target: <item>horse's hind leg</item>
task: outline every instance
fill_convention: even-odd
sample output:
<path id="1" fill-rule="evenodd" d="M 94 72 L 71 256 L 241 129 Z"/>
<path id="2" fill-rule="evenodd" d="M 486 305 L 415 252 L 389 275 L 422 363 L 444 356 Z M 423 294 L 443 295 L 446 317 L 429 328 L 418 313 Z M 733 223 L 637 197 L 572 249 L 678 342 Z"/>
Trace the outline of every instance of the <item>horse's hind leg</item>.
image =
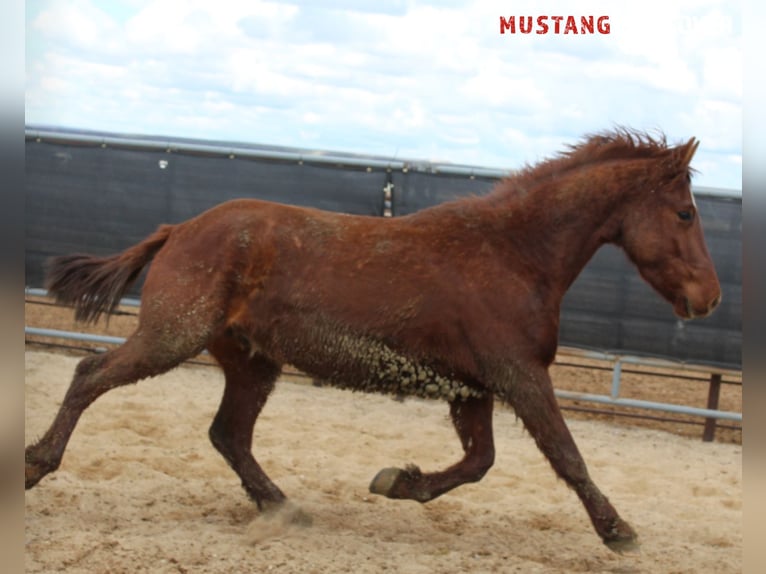
<path id="1" fill-rule="evenodd" d="M 199 351 L 201 347 L 189 337 L 179 337 L 171 343 L 162 344 L 162 338 L 150 336 L 140 328 L 121 346 L 100 355 L 87 356 L 77 365 L 73 379 L 52 425 L 40 440 L 25 449 L 25 489 L 33 487 L 46 475 L 58 468 L 70 437 L 81 415 L 88 406 L 100 396 L 111 389 L 166 372 Z"/>
<path id="2" fill-rule="evenodd" d="M 431 500 L 460 485 L 480 480 L 493 464 L 495 455 L 492 423 L 493 397 L 490 393 L 486 397 L 452 401 L 450 405 L 451 416 L 464 450 L 464 457 L 457 463 L 442 472 L 423 473 L 416 466 L 409 466 L 405 469 L 389 468 L 381 470 L 373 480 L 369 488 L 372 493 L 385 495 L 390 498 L 409 499 L 425 502 Z"/>
<path id="3" fill-rule="evenodd" d="M 211 442 L 238 475 L 245 490 L 261 510 L 269 510 L 281 506 L 286 500 L 285 495 L 268 477 L 251 453 L 254 424 L 269 396 L 281 371 L 281 365 L 259 354 L 252 355 L 230 336 L 224 335 L 209 346 L 209 350 L 222 366 L 225 376 L 225 389 L 218 411 L 209 430 Z M 307 517 L 295 516 L 296 520 L 302 521 Z"/>

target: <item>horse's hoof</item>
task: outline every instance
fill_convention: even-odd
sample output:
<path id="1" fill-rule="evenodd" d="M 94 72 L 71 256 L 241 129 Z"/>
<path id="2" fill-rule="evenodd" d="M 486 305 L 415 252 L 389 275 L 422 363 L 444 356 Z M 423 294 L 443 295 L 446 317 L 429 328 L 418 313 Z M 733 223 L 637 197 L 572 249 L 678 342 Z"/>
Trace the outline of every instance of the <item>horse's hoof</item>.
<path id="1" fill-rule="evenodd" d="M 611 550 L 616 553 L 622 554 L 628 552 L 636 552 L 640 551 L 640 544 L 636 538 L 628 538 L 624 539 L 619 539 L 605 542 L 606 546 Z"/>
<path id="2" fill-rule="evenodd" d="M 608 537 L 604 539 L 605 545 L 614 552 L 619 553 L 631 552 L 640 550 L 640 546 L 637 535 L 630 525 L 624 521 L 618 518 L 612 527 Z"/>
<path id="3" fill-rule="evenodd" d="M 51 472 L 50 465 L 44 465 L 32 463 L 26 463 L 25 468 L 25 490 L 29 490 L 34 487 L 47 475 Z"/>
<path id="4" fill-rule="evenodd" d="M 30 476 L 30 473 L 25 471 L 25 490 L 28 490 L 34 487 L 38 483 L 40 479 L 33 476 Z"/>
<path id="5" fill-rule="evenodd" d="M 53 465 L 36 457 L 31 449 L 33 447 L 28 447 L 25 451 L 25 490 L 29 490 L 39 483 L 41 479 L 51 472 L 56 469 L 57 465 Z"/>
<path id="6" fill-rule="evenodd" d="M 380 471 L 372 481 L 369 487 L 369 491 L 374 494 L 379 494 L 392 499 L 409 499 L 423 503 L 432 499 L 433 497 L 423 474 L 416 465 L 408 464 L 405 469 L 393 468 L 386 468 Z"/>
<path id="7" fill-rule="evenodd" d="M 405 472 L 401 469 L 393 467 L 381 469 L 373 479 L 369 487 L 369 491 L 374 494 L 377 494 L 389 497 L 401 476 Z"/>
<path id="8" fill-rule="evenodd" d="M 38 466 L 32 463 L 26 462 L 25 467 L 25 490 L 28 490 L 35 486 L 41 479 L 43 475 Z"/>

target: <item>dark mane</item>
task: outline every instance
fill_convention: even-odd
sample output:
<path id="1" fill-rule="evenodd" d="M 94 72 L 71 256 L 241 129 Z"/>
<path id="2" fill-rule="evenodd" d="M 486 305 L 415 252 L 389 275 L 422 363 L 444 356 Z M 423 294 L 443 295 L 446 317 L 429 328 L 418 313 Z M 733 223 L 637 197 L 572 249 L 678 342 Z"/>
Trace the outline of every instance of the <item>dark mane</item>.
<path id="1" fill-rule="evenodd" d="M 611 160 L 650 158 L 672 158 L 675 148 L 668 146 L 665 135 L 660 132 L 654 137 L 645 132 L 620 127 L 613 130 L 586 135 L 578 144 L 569 144 L 565 150 L 550 158 L 533 165 L 528 164 L 508 176 L 499 183 L 499 187 L 507 188 L 510 183 L 526 188 L 524 184 L 544 180 L 585 165 Z"/>

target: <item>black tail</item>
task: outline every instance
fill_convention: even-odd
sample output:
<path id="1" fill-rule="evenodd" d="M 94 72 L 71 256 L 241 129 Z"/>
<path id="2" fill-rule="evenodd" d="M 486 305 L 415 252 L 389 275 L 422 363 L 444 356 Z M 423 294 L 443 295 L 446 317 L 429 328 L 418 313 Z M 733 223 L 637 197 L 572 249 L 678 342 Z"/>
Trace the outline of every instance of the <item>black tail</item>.
<path id="1" fill-rule="evenodd" d="M 46 287 L 50 295 L 54 296 L 56 301 L 74 307 L 76 320 L 90 323 L 98 320 L 102 313 L 109 313 L 115 308 L 126 291 L 138 277 L 141 271 L 162 247 L 169 237 L 174 226 L 164 225 L 143 241 L 118 254 L 106 257 L 99 257 L 83 254 L 77 254 L 61 256 L 50 259 L 47 264 Z"/>

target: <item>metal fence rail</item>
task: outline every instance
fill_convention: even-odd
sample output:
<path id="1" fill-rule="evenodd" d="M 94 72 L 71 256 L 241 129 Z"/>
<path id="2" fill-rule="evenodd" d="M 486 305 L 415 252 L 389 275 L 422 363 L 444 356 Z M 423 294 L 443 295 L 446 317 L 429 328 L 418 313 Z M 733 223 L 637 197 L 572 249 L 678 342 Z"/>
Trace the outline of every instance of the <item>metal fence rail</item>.
<path id="1" fill-rule="evenodd" d="M 722 374 L 740 374 L 734 371 L 715 370 L 710 367 L 678 363 L 650 358 L 619 355 L 595 351 L 566 348 L 562 348 L 560 353 L 587 359 L 593 359 L 613 363 L 611 395 L 603 395 L 560 390 L 554 392 L 559 399 L 588 402 L 619 407 L 644 409 L 705 418 L 708 422 L 713 421 L 712 431 L 714 431 L 714 420 L 726 420 L 742 423 L 742 414 L 737 412 L 723 411 L 714 408 L 701 408 L 690 406 L 619 397 L 623 364 L 628 364 L 669 369 L 685 370 L 711 374 L 711 388 L 716 377 L 719 383 Z M 25 335 L 110 344 L 122 344 L 126 338 L 88 333 L 25 326 Z M 26 296 L 47 297 L 47 290 L 28 288 L 24 291 Z M 120 305 L 135 307 L 140 306 L 140 300 L 132 298 L 121 299 Z M 711 431 L 706 428 L 705 440 L 712 440 Z M 707 404 L 717 404 L 717 396 Z"/>
<path id="2" fill-rule="evenodd" d="M 412 169 L 426 171 L 435 174 L 449 174 L 473 177 L 502 178 L 508 176 L 511 170 L 507 169 L 434 162 L 419 160 L 405 160 L 349 153 L 315 150 L 306 150 L 286 148 L 282 149 L 272 146 L 249 145 L 244 143 L 209 143 L 179 138 L 153 138 L 145 136 L 136 137 L 102 133 L 72 132 L 27 126 L 25 130 L 25 137 L 29 140 L 81 145 L 86 144 L 103 148 L 112 147 L 125 149 L 148 150 L 169 153 L 185 153 L 220 157 L 293 162 L 300 165 L 308 163 L 320 165 L 337 166 L 404 171 Z"/>

